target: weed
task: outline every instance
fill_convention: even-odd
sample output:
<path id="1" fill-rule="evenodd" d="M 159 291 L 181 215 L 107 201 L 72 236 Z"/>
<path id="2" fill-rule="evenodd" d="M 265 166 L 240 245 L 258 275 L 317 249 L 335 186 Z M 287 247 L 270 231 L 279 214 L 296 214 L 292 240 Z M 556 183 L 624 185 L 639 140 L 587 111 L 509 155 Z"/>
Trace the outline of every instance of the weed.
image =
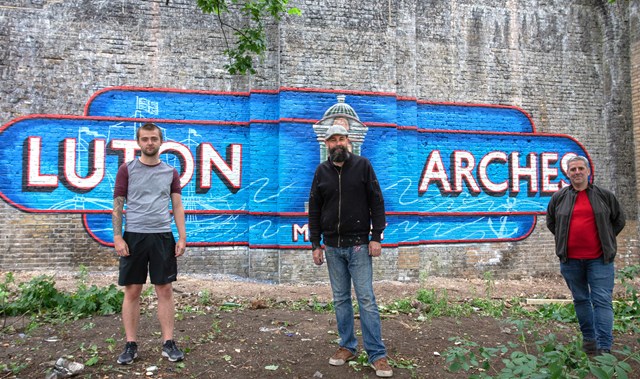
<path id="1" fill-rule="evenodd" d="M 234 310 L 242 308 L 244 306 L 240 303 L 232 302 L 225 302 L 220 306 L 220 310 L 229 312 Z"/>
<path id="2" fill-rule="evenodd" d="M 315 312 L 319 313 L 328 312 L 333 312 L 334 310 L 333 302 L 321 302 L 315 295 L 310 299 L 304 299 L 298 300 L 288 304 L 289 309 L 296 310 L 305 310 L 310 309 Z"/>
<path id="3" fill-rule="evenodd" d="M 27 367 L 28 367 L 28 363 L 24 362 L 19 363 L 15 362 L 12 362 L 8 364 L 0 364 L 0 372 L 10 372 L 15 375 L 19 374 L 19 373 Z"/>
<path id="4" fill-rule="evenodd" d="M 417 294 L 417 300 L 424 304 L 426 313 L 431 317 L 452 316 L 467 316 L 471 314 L 473 310 L 468 304 L 451 302 L 449 300 L 446 290 L 444 290 L 437 292 L 433 290 L 420 289 Z"/>
<path id="5" fill-rule="evenodd" d="M 198 298 L 197 302 L 201 305 L 206 306 L 212 305 L 212 303 L 210 291 L 206 290 L 205 290 L 198 292 Z"/>
<path id="6" fill-rule="evenodd" d="M 84 346 L 84 344 L 81 344 L 79 348 L 80 351 L 84 354 L 89 356 L 89 358 L 84 362 L 85 366 L 92 366 L 98 363 L 99 359 L 100 359 L 98 350 L 97 345 L 93 344 L 87 347 Z"/>
<path id="7" fill-rule="evenodd" d="M 640 319 L 640 301 L 637 288 L 632 281 L 640 275 L 640 265 L 634 265 L 625 267 L 617 271 L 617 277 L 625 290 L 625 297 L 614 303 L 614 311 L 616 322 L 613 329 L 620 332 L 627 332 L 640 333 L 640 329 L 638 323 Z"/>
<path id="8" fill-rule="evenodd" d="M 113 338 L 111 337 L 106 339 L 105 338 L 105 343 L 107 343 L 107 348 L 109 351 L 110 352 L 114 352 L 115 350 L 117 341 Z"/>
<path id="9" fill-rule="evenodd" d="M 8 285 L 13 282 L 13 277 L 7 273 L 5 281 L 0 287 L 0 299 L 3 303 L 0 313 L 9 316 L 30 316 L 30 320 L 25 329 L 29 331 L 37 327 L 40 321 L 52 323 L 60 323 L 89 316 L 95 314 L 106 315 L 120 312 L 124 294 L 113 285 L 105 288 L 99 288 L 94 285 L 88 288 L 84 283 L 82 276 L 76 292 L 72 293 L 61 292 L 56 289 L 54 280 L 52 276 L 43 275 L 32 278 L 29 282 L 21 283 L 16 288 L 12 288 Z M 85 328 L 91 328 L 92 323 L 85 324 Z"/>
<path id="10" fill-rule="evenodd" d="M 407 359 L 399 357 L 397 357 L 394 359 L 389 358 L 388 361 L 390 366 L 393 367 L 401 369 L 406 369 L 412 372 L 412 374 L 415 370 L 417 366 L 411 359 Z"/>
<path id="11" fill-rule="evenodd" d="M 532 329 L 531 321 L 518 321 L 513 323 L 518 327 L 518 343 L 511 343 L 494 347 L 484 347 L 470 340 L 454 337 L 450 339 L 455 345 L 444 352 L 449 371 L 456 372 L 461 370 L 474 373 L 469 378 L 494 378 L 499 379 L 516 378 L 584 378 L 590 373 L 600 379 L 619 377 L 626 378 L 631 370 L 628 360 L 640 361 L 640 351 L 627 348 L 615 352 L 625 358 L 621 360 L 610 354 L 597 357 L 593 360 L 589 360 L 587 356 L 581 349 L 581 343 L 575 338 L 565 345 L 559 342 L 554 334 L 550 334 L 540 337 L 537 331 Z"/>
<path id="12" fill-rule="evenodd" d="M 427 271 L 425 270 L 420 270 L 419 274 L 419 278 L 420 288 L 425 288 L 429 275 Z"/>
<path id="13" fill-rule="evenodd" d="M 152 286 L 146 286 L 148 287 L 144 288 L 141 294 L 141 297 L 146 298 L 152 298 L 154 294 L 154 287 Z"/>
<path id="14" fill-rule="evenodd" d="M 494 291 L 495 291 L 495 281 L 493 277 L 493 273 L 491 271 L 487 271 L 483 273 L 483 277 L 485 282 L 485 296 L 487 299 L 491 299 Z"/>
<path id="15" fill-rule="evenodd" d="M 95 328 L 96 324 L 92 322 L 87 322 L 89 323 L 85 323 L 82 327 L 82 330 L 91 330 L 91 329 Z"/>
<path id="16" fill-rule="evenodd" d="M 506 312 L 506 306 L 504 301 L 498 300 L 485 299 L 477 298 L 473 298 L 469 303 L 474 310 L 484 315 L 496 318 L 500 318 L 504 316 Z"/>

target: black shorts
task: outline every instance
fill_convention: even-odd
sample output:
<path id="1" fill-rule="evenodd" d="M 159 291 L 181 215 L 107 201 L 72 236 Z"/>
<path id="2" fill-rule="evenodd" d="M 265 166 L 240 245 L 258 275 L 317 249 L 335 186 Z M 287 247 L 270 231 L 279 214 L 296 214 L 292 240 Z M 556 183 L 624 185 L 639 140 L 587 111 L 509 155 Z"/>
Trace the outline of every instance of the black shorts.
<path id="1" fill-rule="evenodd" d="M 145 284 L 147 280 L 147 273 L 149 273 L 151 283 L 159 285 L 174 282 L 177 278 L 177 260 L 175 256 L 175 247 L 176 243 L 172 232 L 158 233 L 145 233 L 125 232 L 123 236 L 125 242 L 127 243 L 130 255 L 126 257 L 120 257 L 119 266 L 119 275 L 118 284 L 122 286 L 133 284 Z"/>

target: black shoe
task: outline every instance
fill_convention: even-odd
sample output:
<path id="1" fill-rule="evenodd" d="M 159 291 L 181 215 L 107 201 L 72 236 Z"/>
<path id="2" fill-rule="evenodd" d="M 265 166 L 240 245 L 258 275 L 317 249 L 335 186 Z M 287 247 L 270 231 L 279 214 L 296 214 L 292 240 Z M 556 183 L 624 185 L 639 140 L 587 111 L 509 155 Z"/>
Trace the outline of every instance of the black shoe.
<path id="1" fill-rule="evenodd" d="M 582 350 L 587 354 L 589 355 L 593 355 L 597 354 L 597 348 L 596 341 L 594 340 L 583 340 Z"/>
<path id="2" fill-rule="evenodd" d="M 127 342 L 124 350 L 122 354 L 120 354 L 117 360 L 117 363 L 123 365 L 129 364 L 133 363 L 134 359 L 137 358 L 137 343 L 135 342 Z"/>
<path id="3" fill-rule="evenodd" d="M 181 361 L 184 359 L 184 355 L 182 351 L 178 349 L 174 340 L 168 340 L 164 342 L 162 352 L 162 356 L 166 357 L 172 362 Z"/>
<path id="4" fill-rule="evenodd" d="M 596 355 L 611 354 L 611 353 L 610 349 L 597 349 L 597 351 Z"/>

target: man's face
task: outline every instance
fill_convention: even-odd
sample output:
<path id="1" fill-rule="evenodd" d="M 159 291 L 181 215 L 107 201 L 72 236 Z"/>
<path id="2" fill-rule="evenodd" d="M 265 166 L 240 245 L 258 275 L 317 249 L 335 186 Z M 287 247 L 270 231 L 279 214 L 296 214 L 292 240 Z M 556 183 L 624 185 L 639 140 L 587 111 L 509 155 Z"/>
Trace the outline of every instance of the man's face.
<path id="1" fill-rule="evenodd" d="M 142 154 L 149 157 L 154 157 L 158 155 L 160 147 L 162 143 L 160 136 L 160 132 L 157 130 L 147 131 L 149 130 L 139 130 L 139 137 L 137 142 L 141 150 Z"/>
<path id="2" fill-rule="evenodd" d="M 349 140 L 347 136 L 339 135 L 332 135 L 329 139 L 325 140 L 325 143 L 329 152 L 329 157 L 330 155 L 332 161 L 337 163 L 345 161 L 348 155 Z"/>
<path id="3" fill-rule="evenodd" d="M 590 170 L 582 160 L 576 160 L 569 163 L 568 172 L 571 183 L 574 188 L 579 189 L 583 189 L 587 187 L 588 183 L 588 177 L 590 174 Z"/>

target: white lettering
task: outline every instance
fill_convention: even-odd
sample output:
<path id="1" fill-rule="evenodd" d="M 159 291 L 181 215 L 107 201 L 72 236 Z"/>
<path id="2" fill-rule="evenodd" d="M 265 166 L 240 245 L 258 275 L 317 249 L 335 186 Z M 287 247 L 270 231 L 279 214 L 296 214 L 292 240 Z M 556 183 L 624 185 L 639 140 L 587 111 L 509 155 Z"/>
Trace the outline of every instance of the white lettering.
<path id="1" fill-rule="evenodd" d="M 41 154 L 41 137 L 28 137 L 27 142 L 28 161 L 27 170 L 27 187 L 58 187 L 58 182 L 57 174 L 41 174 L 40 170 Z"/>
<path id="2" fill-rule="evenodd" d="M 93 159 L 90 166 L 93 172 L 91 173 L 88 172 L 86 177 L 80 177 L 77 173 L 77 168 L 76 164 L 77 158 L 77 142 L 75 138 L 66 138 L 64 142 L 64 173 L 66 181 L 70 186 L 83 190 L 89 190 L 96 187 L 100 183 L 104 177 L 105 171 L 105 153 L 106 141 L 101 139 L 92 140 L 91 147 L 87 149 L 87 152 L 93 152 Z"/>
<path id="3" fill-rule="evenodd" d="M 451 188 L 448 177 L 443 164 L 439 150 L 432 151 L 427 159 L 419 186 L 419 193 L 424 193 L 426 192 L 431 181 L 439 182 L 441 187 L 441 191 L 445 192 L 451 192 Z"/>
<path id="4" fill-rule="evenodd" d="M 496 183 L 490 180 L 487 173 L 489 164 L 490 164 L 494 161 L 503 163 L 503 164 L 507 162 L 507 157 L 506 153 L 498 151 L 494 151 L 487 154 L 481 159 L 478 169 L 478 176 L 482 187 L 486 189 L 488 193 L 493 193 L 497 194 L 506 192 L 508 188 L 508 181 L 506 180 L 500 183 Z"/>
<path id="5" fill-rule="evenodd" d="M 528 166 L 523 167 L 519 166 L 519 152 L 512 152 L 510 155 L 511 188 L 511 193 L 519 193 L 520 189 L 520 177 L 529 177 L 528 186 L 528 193 L 538 193 L 538 182 L 537 184 L 538 176 L 536 154 L 532 153 L 527 154 Z"/>
<path id="6" fill-rule="evenodd" d="M 293 224 L 292 227 L 292 241 L 294 242 L 298 242 L 299 236 L 299 235 L 303 235 L 304 237 L 303 241 L 308 242 L 309 240 L 309 231 L 308 224 L 304 224 L 302 227 L 297 224 Z"/>
<path id="7" fill-rule="evenodd" d="M 238 189 L 241 187 L 242 171 L 242 145 L 238 144 L 230 144 L 227 150 L 227 160 L 231 162 L 228 164 L 213 147 L 210 143 L 204 143 L 199 146 L 200 164 L 200 180 L 199 187 L 207 189 L 211 187 L 211 182 L 212 178 L 211 174 L 213 165 L 221 175 L 221 179 L 227 183 L 227 185 L 234 189 Z"/>

